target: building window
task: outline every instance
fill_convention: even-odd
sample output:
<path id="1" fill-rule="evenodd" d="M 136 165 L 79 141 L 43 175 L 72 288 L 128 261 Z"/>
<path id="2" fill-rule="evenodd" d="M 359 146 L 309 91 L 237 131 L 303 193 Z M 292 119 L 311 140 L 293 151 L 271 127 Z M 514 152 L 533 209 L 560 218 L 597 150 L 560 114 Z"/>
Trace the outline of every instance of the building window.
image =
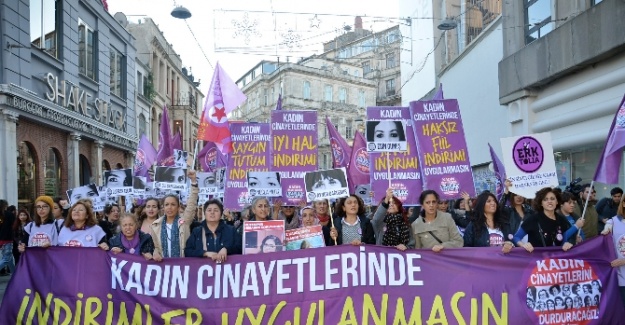
<path id="1" fill-rule="evenodd" d="M 390 53 L 386 55 L 386 67 L 387 69 L 394 68 L 396 65 L 395 57 L 395 53 Z"/>
<path id="2" fill-rule="evenodd" d="M 591 0 L 591 6 L 597 5 L 598 4 L 602 2 L 604 0 Z"/>
<path id="3" fill-rule="evenodd" d="M 79 72 L 84 75 L 92 79 L 96 80 L 95 69 L 95 34 L 92 28 L 91 28 L 83 22 L 79 20 Z"/>
<path id="4" fill-rule="evenodd" d="M 311 85 L 309 81 L 304 81 L 303 86 L 303 98 L 306 99 L 311 99 Z"/>
<path id="5" fill-rule="evenodd" d="M 45 195 L 53 197 L 59 196 L 60 189 L 61 171 L 61 166 L 58 152 L 53 148 L 49 148 L 48 150 L 46 162 L 44 166 L 45 170 L 44 191 Z"/>
<path id="6" fill-rule="evenodd" d="M 346 88 L 339 88 L 339 102 L 342 103 L 346 103 L 347 101 L 347 92 Z"/>
<path id="7" fill-rule="evenodd" d="M 526 44 L 528 44 L 539 38 L 544 36 L 553 30 L 552 11 L 551 0 L 525 0 L 525 25 L 526 27 L 525 32 Z"/>
<path id="8" fill-rule="evenodd" d="M 143 75 L 141 72 L 137 71 L 137 74 L 136 79 L 137 85 L 136 90 L 139 95 L 144 96 L 145 96 L 144 87 L 144 82 Z"/>
<path id="9" fill-rule="evenodd" d="M 360 77 L 360 71 L 358 69 L 354 70 L 354 74 L 353 72 L 354 77 Z"/>
<path id="10" fill-rule="evenodd" d="M 328 156 L 325 152 L 323 155 L 323 162 L 322 169 L 328 169 Z"/>
<path id="11" fill-rule="evenodd" d="M 269 104 L 268 94 L 268 90 L 266 89 L 267 88 L 263 89 L 263 104 L 264 106 L 268 106 Z"/>
<path id="12" fill-rule="evenodd" d="M 351 120 L 346 122 L 345 133 L 345 138 L 347 139 L 351 139 L 353 137 L 352 132 L 352 122 Z"/>
<path id="13" fill-rule="evenodd" d="M 146 129 L 147 125 L 145 116 L 142 114 L 140 114 L 139 119 L 139 132 L 138 136 L 141 137 L 142 135 L 146 135 Z"/>
<path id="14" fill-rule="evenodd" d="M 125 59 L 121 52 L 118 51 L 112 47 L 110 47 L 110 92 L 121 98 L 126 98 L 123 95 L 124 76 L 125 72 L 124 65 Z"/>
<path id="15" fill-rule="evenodd" d="M 60 35 L 60 29 L 57 25 L 57 11 L 60 12 L 60 6 L 63 1 L 47 0 L 30 0 L 30 20 L 31 44 L 35 47 L 42 49 L 43 51 L 56 58 L 59 58 L 58 54 L 57 30 Z"/>
<path id="16" fill-rule="evenodd" d="M 364 61 L 362 64 L 363 69 L 363 73 L 366 74 L 370 72 L 371 72 L 371 68 L 370 61 Z"/>
<path id="17" fill-rule="evenodd" d="M 366 107 L 366 103 L 365 94 L 364 90 L 359 90 L 358 93 L 358 103 L 359 107 L 363 108 Z"/>
<path id="18" fill-rule="evenodd" d="M 325 88 L 324 97 L 325 101 L 332 102 L 333 98 L 333 87 L 330 85 L 326 85 Z"/>
<path id="19" fill-rule="evenodd" d="M 395 95 L 395 79 L 389 79 L 385 81 L 386 87 L 386 96 L 391 96 Z"/>
<path id="20" fill-rule="evenodd" d="M 33 203 L 37 193 L 37 164 L 35 152 L 31 143 L 24 142 L 20 142 L 18 148 L 18 155 L 17 159 L 18 171 L 18 181 L 17 185 L 18 197 L 18 201 L 19 205 L 29 205 Z"/>

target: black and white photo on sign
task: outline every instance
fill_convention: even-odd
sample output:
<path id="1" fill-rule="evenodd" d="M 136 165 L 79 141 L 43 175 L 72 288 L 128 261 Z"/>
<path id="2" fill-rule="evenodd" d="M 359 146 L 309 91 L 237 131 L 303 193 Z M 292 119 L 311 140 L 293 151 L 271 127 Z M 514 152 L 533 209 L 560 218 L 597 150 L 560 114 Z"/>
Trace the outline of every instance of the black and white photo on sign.
<path id="1" fill-rule="evenodd" d="M 147 178 L 142 176 L 133 176 L 133 189 L 141 190 L 145 190 L 147 185 Z"/>
<path id="2" fill-rule="evenodd" d="M 132 169 L 116 169 L 114 170 L 108 170 L 104 172 L 104 177 L 105 181 L 104 184 L 107 188 L 111 189 L 127 187 L 133 187 L 133 176 Z"/>
<path id="3" fill-rule="evenodd" d="M 305 185 L 307 193 L 308 202 L 320 199 L 324 199 L 344 197 L 348 196 L 349 192 L 345 169 L 346 168 L 341 168 L 337 169 L 333 169 L 311 172 L 307 172 L 304 177 Z"/>
<path id="4" fill-rule="evenodd" d="M 280 179 L 280 174 L 277 172 L 263 172 L 253 171 L 247 173 L 248 193 L 252 196 L 262 196 L 273 197 L 282 196 L 282 191 Z"/>
<path id="5" fill-rule="evenodd" d="M 367 151 L 372 152 L 386 152 L 407 151 L 407 146 L 406 127 L 404 122 L 401 120 L 367 120 L 366 127 Z"/>
<path id="6" fill-rule="evenodd" d="M 101 186 L 97 187 L 99 194 L 98 199 L 96 205 L 101 206 L 105 206 L 109 204 L 117 204 L 117 198 L 118 197 L 109 195 L 110 190 L 104 186 Z"/>
<path id="7" fill-rule="evenodd" d="M 199 194 L 211 194 L 217 192 L 217 184 L 215 174 L 214 172 L 198 172 L 197 177 L 199 189 Z"/>
<path id="8" fill-rule="evenodd" d="M 370 194 L 371 190 L 371 187 L 369 183 L 365 184 L 355 185 L 354 193 L 364 201 L 365 205 L 370 205 L 371 203 L 371 198 Z"/>
<path id="9" fill-rule="evenodd" d="M 218 191 L 223 191 L 225 187 L 226 168 L 219 168 L 215 170 L 215 175 Z"/>
<path id="10" fill-rule="evenodd" d="M 162 189 L 181 190 L 185 188 L 187 184 L 186 169 L 178 167 L 171 167 L 157 166 L 155 173 L 155 187 Z"/>
<path id="11" fill-rule="evenodd" d="M 174 149 L 174 156 L 175 160 L 174 161 L 175 167 L 178 167 L 186 169 L 187 167 L 188 152 L 182 150 Z"/>
<path id="12" fill-rule="evenodd" d="M 81 199 L 90 199 L 94 204 L 94 205 L 98 202 L 100 194 L 96 185 L 94 184 L 89 184 L 83 186 L 77 187 L 69 190 L 68 189 L 66 193 L 69 200 L 72 205 Z"/>

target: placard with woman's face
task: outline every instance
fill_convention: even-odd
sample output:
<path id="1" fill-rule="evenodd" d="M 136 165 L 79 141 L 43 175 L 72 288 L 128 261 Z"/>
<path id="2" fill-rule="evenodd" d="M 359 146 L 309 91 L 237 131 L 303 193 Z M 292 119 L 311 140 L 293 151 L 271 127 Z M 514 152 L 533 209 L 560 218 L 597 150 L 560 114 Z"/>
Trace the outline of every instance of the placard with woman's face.
<path id="1" fill-rule="evenodd" d="M 406 151 L 407 147 L 406 128 L 405 123 L 401 120 L 367 120 L 366 127 L 367 151 L 370 152 L 391 152 Z"/>

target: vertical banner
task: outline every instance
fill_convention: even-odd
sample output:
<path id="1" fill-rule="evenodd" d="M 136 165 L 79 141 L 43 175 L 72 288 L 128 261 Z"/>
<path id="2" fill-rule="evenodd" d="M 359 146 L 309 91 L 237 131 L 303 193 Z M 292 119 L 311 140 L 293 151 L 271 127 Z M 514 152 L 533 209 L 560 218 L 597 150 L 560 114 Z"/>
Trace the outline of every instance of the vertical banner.
<path id="1" fill-rule="evenodd" d="M 511 192 L 529 198 L 534 198 L 537 191 L 545 187 L 555 187 L 559 185 L 552 145 L 550 133 L 535 134 L 506 138 L 502 138 L 501 141 L 504 163 L 508 179 L 512 182 Z"/>
<path id="2" fill-rule="evenodd" d="M 422 163 L 422 167 L 424 188 L 436 190 L 443 200 L 459 198 L 462 192 L 467 192 L 471 197 L 475 197 L 475 187 L 461 117 L 457 100 L 453 99 L 446 100 L 418 101 L 410 102 L 410 112 L 414 126 L 414 131 L 418 146 L 419 158 Z"/>
<path id="3" fill-rule="evenodd" d="M 265 123 L 235 123 L 230 125 L 231 135 L 233 146 L 233 150 L 228 156 L 228 167 L 226 170 L 226 184 L 224 192 L 224 207 L 232 210 L 239 211 L 250 203 L 250 198 L 247 192 L 247 172 L 252 171 L 269 171 L 269 159 L 270 139 L 269 124 Z"/>
<path id="4" fill-rule="evenodd" d="M 298 205 L 302 200 L 306 200 L 306 193 L 304 185 L 304 173 L 318 170 L 318 144 L 317 111 L 271 111 L 272 160 L 271 171 L 280 172 L 283 198 L 283 205 Z"/>
<path id="5" fill-rule="evenodd" d="M 352 148 L 352 152 L 348 166 L 347 173 L 348 182 L 350 187 L 350 193 L 353 193 L 360 197 L 364 201 L 365 205 L 371 205 L 371 198 L 369 194 L 371 190 L 370 179 L 370 171 L 371 171 L 369 155 L 366 148 L 366 142 L 362 134 L 358 131 L 356 131 Z"/>
<path id="6" fill-rule="evenodd" d="M 420 169 L 419 159 L 417 155 L 417 149 L 410 118 L 410 113 L 408 107 L 368 107 L 367 112 L 368 128 L 367 132 L 382 132 L 375 127 L 386 123 L 371 123 L 379 121 L 390 121 L 398 127 L 388 132 L 398 132 L 398 142 L 404 138 L 406 151 L 402 152 L 369 152 L 370 168 L 370 181 L 373 194 L 372 204 L 377 204 L 385 195 L 386 191 L 389 187 L 389 175 L 390 177 L 390 184 L 394 191 L 394 195 L 400 199 L 404 205 L 415 205 L 419 203 L 419 197 L 423 188 Z M 395 121 L 400 121 L 405 129 L 398 130 L 399 124 Z M 368 145 L 371 134 L 367 134 Z"/>

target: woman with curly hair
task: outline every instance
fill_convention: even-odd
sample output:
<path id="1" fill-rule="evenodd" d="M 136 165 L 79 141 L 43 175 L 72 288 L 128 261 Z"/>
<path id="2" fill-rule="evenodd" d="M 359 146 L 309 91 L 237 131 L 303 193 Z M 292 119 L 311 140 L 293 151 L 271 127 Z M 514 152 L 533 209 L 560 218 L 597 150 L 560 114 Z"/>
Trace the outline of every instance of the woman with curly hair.
<path id="1" fill-rule="evenodd" d="M 474 213 L 474 220 L 470 222 L 465 230 L 464 237 L 464 247 L 485 247 L 502 246 L 502 252 L 507 253 L 514 247 L 512 240 L 515 231 L 512 227 L 507 216 L 502 213 L 501 209 L 497 203 L 497 199 L 494 194 L 488 192 L 484 192 L 477 197 Z"/>
<path id="2" fill-rule="evenodd" d="M 349 197 L 340 200 L 336 207 L 337 218 L 334 218 L 333 225 L 329 224 L 324 227 L 324 235 L 326 242 L 326 246 L 340 245 L 345 244 L 359 245 L 363 244 L 375 244 L 375 238 L 373 228 L 371 222 L 365 215 L 365 206 L 363 200 L 355 194 L 351 194 Z"/>
<path id="3" fill-rule="evenodd" d="M 398 198 L 394 196 L 392 188 L 387 189 L 385 198 L 381 201 L 372 219 L 372 223 L 376 236 L 376 245 L 392 246 L 402 251 L 406 250 L 410 237 L 410 230 L 407 219 L 403 209 L 402 203 Z"/>
<path id="4" fill-rule="evenodd" d="M 584 219 L 578 219 L 572 227 L 566 218 L 555 212 L 560 208 L 560 203 L 559 193 L 552 188 L 547 187 L 538 191 L 533 202 L 533 207 L 536 213 L 530 216 L 526 217 L 513 239 L 517 246 L 522 247 L 528 252 L 532 252 L 535 247 L 561 246 L 565 252 L 572 247 L 575 237 L 576 232 L 584 225 Z M 527 234 L 529 242 L 523 243 L 522 239 Z"/>

